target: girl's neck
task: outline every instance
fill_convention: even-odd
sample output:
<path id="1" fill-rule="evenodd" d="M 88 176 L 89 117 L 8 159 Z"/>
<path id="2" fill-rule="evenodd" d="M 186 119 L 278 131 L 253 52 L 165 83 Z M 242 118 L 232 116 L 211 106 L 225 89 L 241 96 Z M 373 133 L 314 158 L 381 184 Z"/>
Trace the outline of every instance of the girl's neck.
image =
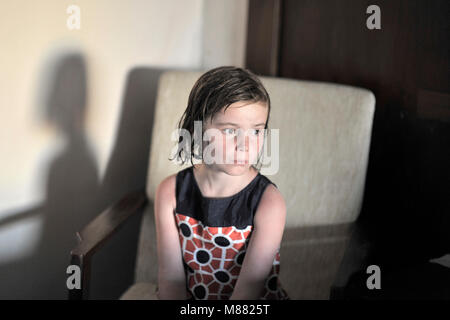
<path id="1" fill-rule="evenodd" d="M 231 196 L 237 193 L 246 187 L 256 176 L 258 172 L 252 165 L 241 175 L 231 175 L 220 169 L 205 165 L 205 164 L 194 165 L 194 177 L 201 192 L 204 197 L 218 198 Z"/>

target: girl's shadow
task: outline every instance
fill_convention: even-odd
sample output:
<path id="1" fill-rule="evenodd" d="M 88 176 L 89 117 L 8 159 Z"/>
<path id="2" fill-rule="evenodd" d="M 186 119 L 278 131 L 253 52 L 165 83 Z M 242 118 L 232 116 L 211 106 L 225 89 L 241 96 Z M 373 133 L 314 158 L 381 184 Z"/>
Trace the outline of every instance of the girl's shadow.
<path id="1" fill-rule="evenodd" d="M 54 71 L 54 76 L 50 84 L 51 90 L 45 105 L 46 119 L 56 127 L 66 141 L 62 152 L 49 164 L 46 185 L 46 200 L 39 206 L 23 212 L 18 212 L 0 220 L 0 230 L 5 230 L 14 225 L 18 225 L 29 217 L 39 217 L 42 221 L 41 235 L 31 255 L 20 259 L 0 264 L 0 299 L 66 299 L 68 293 L 66 285 L 67 276 L 66 270 L 70 260 L 70 252 L 77 244 L 75 234 L 106 208 L 129 192 L 145 187 L 158 79 L 160 75 L 166 69 L 134 68 L 128 74 L 116 141 L 101 183 L 95 158 L 84 133 L 84 119 L 86 111 L 87 89 L 85 60 L 81 54 L 69 54 L 58 59 Z M 117 299 L 134 280 L 137 241 L 141 215 L 136 215 L 112 238 L 108 241 L 104 248 L 95 254 L 92 262 L 90 299 Z"/>
<path id="2" fill-rule="evenodd" d="M 62 299 L 66 297 L 65 280 L 67 276 L 65 272 L 68 264 L 68 254 L 75 244 L 75 232 L 91 220 L 100 211 L 98 199 L 100 194 L 98 172 L 95 159 L 84 134 L 84 123 L 86 100 L 86 71 L 84 59 L 80 54 L 69 54 L 57 60 L 51 85 L 51 91 L 47 97 L 45 114 L 47 119 L 58 131 L 64 141 L 64 147 L 54 160 L 49 163 L 46 184 L 46 201 L 41 205 L 26 211 L 13 214 L 5 219 L 0 220 L 0 227 L 5 230 L 14 224 L 18 225 L 27 218 L 36 217 L 40 218 L 42 222 L 39 241 L 31 254 L 20 260 L 16 260 L 0 265 L 0 299 Z"/>

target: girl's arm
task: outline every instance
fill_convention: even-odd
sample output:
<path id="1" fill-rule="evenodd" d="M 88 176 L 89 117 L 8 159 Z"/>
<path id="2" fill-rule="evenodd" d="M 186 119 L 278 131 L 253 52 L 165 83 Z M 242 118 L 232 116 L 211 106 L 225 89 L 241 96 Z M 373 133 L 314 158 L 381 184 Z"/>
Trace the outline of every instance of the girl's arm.
<path id="1" fill-rule="evenodd" d="M 154 208 L 156 228 L 158 263 L 158 298 L 164 300 L 168 299 L 172 300 L 185 299 L 187 298 L 185 273 L 182 261 L 182 255 L 179 240 L 179 236 L 174 214 L 175 206 L 176 208 L 175 187 L 176 175 L 172 175 L 162 181 L 156 190 Z"/>
<path id="2" fill-rule="evenodd" d="M 271 270 L 276 253 L 280 246 L 285 224 L 286 216 L 286 208 L 284 200 L 281 194 L 276 187 L 270 184 L 264 192 L 254 218 L 254 228 L 239 276 L 230 300 L 256 300 L 260 298 L 267 277 Z"/>

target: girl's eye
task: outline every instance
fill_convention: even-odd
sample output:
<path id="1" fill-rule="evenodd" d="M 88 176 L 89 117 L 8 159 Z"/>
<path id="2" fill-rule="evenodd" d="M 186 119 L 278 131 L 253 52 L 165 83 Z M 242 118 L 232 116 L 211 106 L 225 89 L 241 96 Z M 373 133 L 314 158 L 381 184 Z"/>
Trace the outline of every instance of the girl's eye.
<path id="1" fill-rule="evenodd" d="M 228 135 L 235 135 L 236 133 L 236 129 L 232 128 L 227 128 L 223 130 L 224 133 Z"/>
<path id="2" fill-rule="evenodd" d="M 252 132 L 251 133 L 256 136 L 262 133 L 264 131 L 260 129 L 252 129 Z"/>

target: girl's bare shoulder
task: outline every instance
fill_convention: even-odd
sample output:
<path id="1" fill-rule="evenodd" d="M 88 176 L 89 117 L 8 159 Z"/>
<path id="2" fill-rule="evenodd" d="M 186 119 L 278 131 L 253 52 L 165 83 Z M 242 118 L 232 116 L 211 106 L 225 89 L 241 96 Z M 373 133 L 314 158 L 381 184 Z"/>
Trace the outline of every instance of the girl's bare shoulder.
<path id="1" fill-rule="evenodd" d="M 277 187 L 270 183 L 265 189 L 261 198 L 255 217 L 255 222 L 259 221 L 274 222 L 278 220 L 280 221 L 284 221 L 286 217 L 286 206 L 285 201 L 283 196 Z"/>
<path id="2" fill-rule="evenodd" d="M 282 194 L 277 187 L 271 183 L 269 184 L 268 184 L 264 191 L 261 199 L 261 203 L 264 205 L 269 205 L 273 208 L 280 207 L 280 209 L 284 209 L 282 208 L 285 207 L 285 203 L 284 198 Z"/>

